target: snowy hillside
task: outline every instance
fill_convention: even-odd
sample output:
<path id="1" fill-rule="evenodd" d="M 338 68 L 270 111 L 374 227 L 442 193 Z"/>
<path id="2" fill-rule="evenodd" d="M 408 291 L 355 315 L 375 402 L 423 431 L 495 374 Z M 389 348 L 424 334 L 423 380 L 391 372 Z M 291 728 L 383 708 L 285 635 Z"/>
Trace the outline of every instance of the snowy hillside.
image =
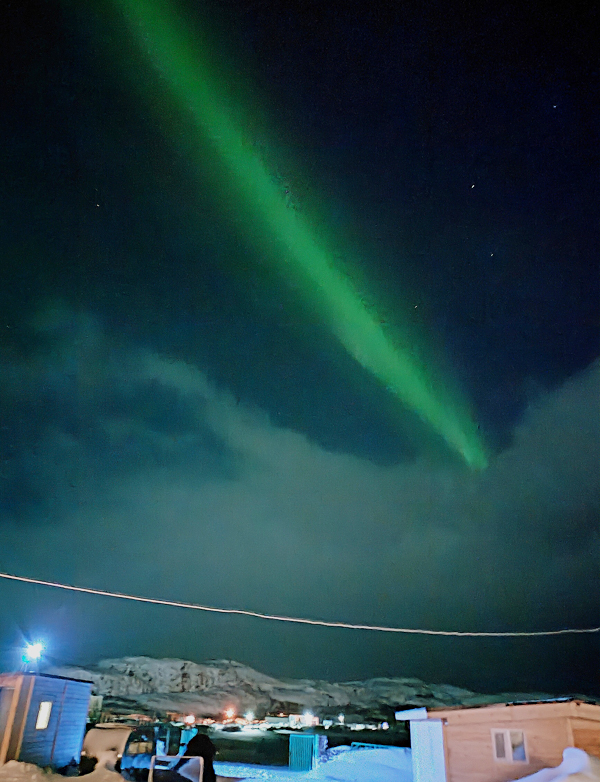
<path id="1" fill-rule="evenodd" d="M 291 711 L 312 709 L 322 714 L 335 713 L 341 709 L 362 712 L 386 708 L 395 709 L 410 706 L 441 706 L 532 698 L 541 694 L 486 696 L 448 685 L 431 685 L 414 678 L 377 678 L 365 681 L 336 683 L 314 680 L 279 680 L 235 661 L 215 660 L 200 664 L 178 659 L 155 659 L 147 657 L 126 657 L 103 660 L 95 666 L 83 668 L 70 667 L 50 668 L 45 672 L 93 681 L 95 694 L 123 699 L 142 711 L 156 711 L 191 712 L 208 716 L 219 716 L 227 706 L 234 706 L 239 713 L 250 710 L 258 715 L 277 710 Z"/>

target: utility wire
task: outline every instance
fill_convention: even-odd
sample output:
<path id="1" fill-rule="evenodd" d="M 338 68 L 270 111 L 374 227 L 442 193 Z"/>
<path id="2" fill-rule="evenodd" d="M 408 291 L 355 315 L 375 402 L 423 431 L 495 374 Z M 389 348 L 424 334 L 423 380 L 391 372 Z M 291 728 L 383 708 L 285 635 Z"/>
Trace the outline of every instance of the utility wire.
<path id="1" fill-rule="evenodd" d="M 224 614 L 234 614 L 276 621 L 327 627 L 395 633 L 440 636 L 479 637 L 528 637 L 553 636 L 571 634 L 587 634 L 600 632 L 600 627 L 580 629 L 568 629 L 527 632 L 469 632 L 403 628 L 351 623 L 292 617 L 262 613 L 250 610 L 212 607 L 191 603 L 144 597 L 90 588 L 81 587 L 4 573 L 0 573 L 0 578 L 62 589 L 77 592 L 146 603 Z"/>

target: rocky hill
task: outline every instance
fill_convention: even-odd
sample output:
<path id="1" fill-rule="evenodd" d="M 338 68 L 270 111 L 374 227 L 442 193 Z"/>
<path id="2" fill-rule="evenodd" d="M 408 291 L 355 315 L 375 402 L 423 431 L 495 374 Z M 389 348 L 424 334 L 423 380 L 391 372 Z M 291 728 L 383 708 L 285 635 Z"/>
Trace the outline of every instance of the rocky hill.
<path id="1" fill-rule="evenodd" d="M 260 715 L 281 710 L 295 712 L 310 709 L 321 715 L 334 714 L 340 711 L 363 713 L 417 706 L 444 706 L 552 697 L 544 694 L 514 694 L 482 695 L 449 685 L 433 685 L 414 678 L 384 678 L 338 683 L 306 679 L 276 679 L 238 662 L 227 660 L 213 660 L 201 664 L 177 659 L 155 659 L 147 657 L 126 657 L 99 661 L 97 665 L 84 668 L 70 667 L 51 667 L 45 672 L 93 681 L 93 693 L 105 696 L 109 702 L 120 703 L 124 709 L 147 713 L 177 712 L 216 717 L 222 715 L 225 708 L 233 706 L 239 713 L 250 711 Z"/>

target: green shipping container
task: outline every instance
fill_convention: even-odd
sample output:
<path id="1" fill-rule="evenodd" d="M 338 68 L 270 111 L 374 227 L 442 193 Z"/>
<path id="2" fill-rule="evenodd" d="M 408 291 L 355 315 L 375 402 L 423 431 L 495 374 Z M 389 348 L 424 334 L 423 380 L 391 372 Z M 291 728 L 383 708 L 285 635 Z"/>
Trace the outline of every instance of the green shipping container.
<path id="1" fill-rule="evenodd" d="M 291 733 L 289 739 L 289 766 L 291 770 L 302 771 L 308 771 L 313 769 L 318 758 L 319 750 L 319 735 L 315 734 L 297 734 Z"/>

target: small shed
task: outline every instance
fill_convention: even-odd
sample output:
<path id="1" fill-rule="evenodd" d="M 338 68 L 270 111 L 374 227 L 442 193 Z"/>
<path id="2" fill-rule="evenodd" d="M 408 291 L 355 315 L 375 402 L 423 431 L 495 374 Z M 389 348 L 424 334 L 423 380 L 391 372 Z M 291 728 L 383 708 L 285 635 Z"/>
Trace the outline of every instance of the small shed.
<path id="1" fill-rule="evenodd" d="M 78 764 L 85 730 L 92 683 L 49 674 L 14 673 L 0 675 L 0 766 L 11 759 L 35 764 L 42 767 L 63 768 L 74 760 Z"/>
<path id="2" fill-rule="evenodd" d="M 535 702 L 503 703 L 470 707 L 415 709 L 404 713 L 404 719 L 410 721 L 414 782 L 505 782 L 527 776 L 543 768 L 558 766 L 561 762 L 563 750 L 568 747 L 576 747 L 600 759 L 600 704 L 574 699 L 561 699 Z M 403 719 L 403 712 L 397 712 L 397 719 Z"/>

